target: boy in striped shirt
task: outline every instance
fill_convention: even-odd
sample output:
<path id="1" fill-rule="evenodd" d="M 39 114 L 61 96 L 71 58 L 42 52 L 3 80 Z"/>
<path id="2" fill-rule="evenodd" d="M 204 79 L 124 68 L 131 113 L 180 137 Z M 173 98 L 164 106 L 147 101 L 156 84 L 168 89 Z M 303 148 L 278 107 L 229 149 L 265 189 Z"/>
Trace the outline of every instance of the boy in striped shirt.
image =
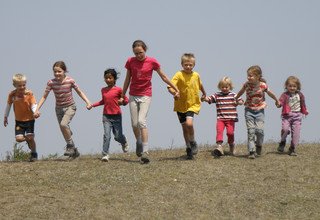
<path id="1" fill-rule="evenodd" d="M 230 154 L 234 156 L 234 134 L 235 124 L 238 120 L 238 116 L 236 107 L 238 104 L 243 105 L 243 100 L 240 98 L 237 105 L 235 98 L 236 94 L 232 91 L 233 87 L 233 83 L 229 77 L 223 77 L 218 84 L 218 88 L 220 92 L 215 93 L 212 95 L 205 98 L 204 100 L 210 104 L 212 103 L 216 103 L 217 114 L 216 133 L 216 141 L 217 147 L 213 150 L 213 155 L 217 157 L 224 155 L 223 146 L 222 148 L 223 138 L 223 132 L 226 127 L 228 142 L 230 149 Z"/>

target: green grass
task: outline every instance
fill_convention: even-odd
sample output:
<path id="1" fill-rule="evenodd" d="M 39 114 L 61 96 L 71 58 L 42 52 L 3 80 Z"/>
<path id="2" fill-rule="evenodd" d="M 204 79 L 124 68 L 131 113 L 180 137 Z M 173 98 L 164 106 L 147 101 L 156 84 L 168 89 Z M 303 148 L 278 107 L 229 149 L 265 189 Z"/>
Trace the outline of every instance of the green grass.
<path id="1" fill-rule="evenodd" d="M 239 146 L 237 157 L 227 156 L 215 160 L 211 155 L 212 147 L 202 147 L 195 160 L 191 161 L 185 160 L 185 149 L 150 151 L 151 163 L 146 165 L 140 165 L 134 153 L 124 154 L 113 154 L 109 162 L 100 162 L 100 156 L 83 156 L 71 161 L 62 161 L 56 158 L 37 161 L 33 163 L 23 162 L 0 162 L 0 213 L 1 219 L 149 219 L 320 219 L 320 159 L 319 144 L 302 144 L 297 148 L 298 157 L 292 157 L 276 153 L 276 144 L 268 144 L 264 147 L 262 157 L 253 160 L 247 159 L 247 151 L 244 145 Z"/>

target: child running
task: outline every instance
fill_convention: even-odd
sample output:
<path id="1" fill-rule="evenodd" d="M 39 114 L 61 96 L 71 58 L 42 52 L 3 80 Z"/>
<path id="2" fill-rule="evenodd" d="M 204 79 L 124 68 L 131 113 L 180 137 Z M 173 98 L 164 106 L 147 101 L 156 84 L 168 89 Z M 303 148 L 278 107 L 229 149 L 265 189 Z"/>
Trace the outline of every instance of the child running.
<path id="1" fill-rule="evenodd" d="M 118 78 L 118 72 L 114 69 L 107 69 L 104 73 L 104 80 L 107 85 L 108 86 L 101 89 L 102 97 L 101 101 L 93 103 L 89 108 L 96 107 L 104 104 L 103 113 L 103 120 L 102 118 L 104 130 L 103 141 L 102 161 L 109 161 L 109 151 L 111 135 L 111 129 L 115 140 L 121 144 L 123 152 L 128 152 L 129 148 L 127 140 L 122 131 L 122 114 L 121 110 L 120 105 L 124 105 L 128 104 L 128 99 L 125 95 L 123 99 L 119 100 L 122 94 L 122 89 L 115 85 Z"/>
<path id="2" fill-rule="evenodd" d="M 27 79 L 25 75 L 21 74 L 15 74 L 13 77 L 13 85 L 16 89 L 10 92 L 8 96 L 7 104 L 4 116 L 4 126 L 6 127 L 8 124 L 8 118 L 12 104 L 14 109 L 15 119 L 15 134 L 16 142 L 21 142 L 26 141 L 28 146 L 31 151 L 30 157 L 29 161 L 31 162 L 36 161 L 38 157 L 36 149 L 36 145 L 34 137 L 34 128 L 35 120 L 33 115 L 37 107 L 36 100 L 31 90 L 26 89 L 26 83 Z"/>
<path id="3" fill-rule="evenodd" d="M 195 58 L 194 54 L 190 53 L 184 53 L 181 58 L 181 64 L 183 69 L 177 72 L 173 77 L 171 81 L 177 87 L 180 92 L 180 97 L 175 97 L 174 105 L 174 109 L 177 113 L 178 118 L 181 124 L 186 145 L 187 160 L 192 160 L 198 151 L 198 147 L 195 138 L 193 123 L 194 114 L 199 114 L 201 104 L 199 94 L 199 90 L 203 93 L 201 99 L 206 98 L 206 93 L 202 83 L 200 79 L 200 76 L 197 72 L 193 71 L 195 64 Z M 174 96 L 176 91 L 172 87 L 168 87 L 169 92 Z"/>
<path id="4" fill-rule="evenodd" d="M 238 100 L 239 96 L 240 98 L 244 92 L 246 92 L 245 111 L 245 117 L 247 129 L 248 137 L 248 143 L 249 159 L 255 159 L 256 156 L 260 156 L 262 152 L 262 146 L 264 138 L 264 116 L 265 118 L 264 110 L 267 105 L 265 101 L 265 92 L 275 101 L 275 105 L 279 108 L 280 104 L 274 93 L 270 91 L 266 83 L 266 81 L 262 76 L 262 69 L 258 66 L 251 66 L 247 71 L 247 82 L 245 82 L 243 86 L 234 99 Z"/>
<path id="5" fill-rule="evenodd" d="M 151 57 L 146 56 L 147 47 L 145 43 L 141 40 L 135 40 L 132 45 L 132 49 L 135 56 L 128 59 L 125 65 L 127 72 L 123 87 L 122 99 L 123 99 L 130 85 L 129 98 L 129 105 L 131 117 L 131 121 L 133 130 L 136 140 L 136 154 L 139 158 L 142 164 L 146 164 L 150 162 L 148 155 L 148 140 L 147 117 L 148 111 L 151 103 L 152 91 L 152 75 L 153 71 L 156 71 L 163 81 L 170 86 L 175 90 L 175 96 L 179 97 L 179 90 L 174 86 L 160 67 L 160 65 L 156 59 Z M 122 101 L 120 98 L 120 102 Z"/>
<path id="6" fill-rule="evenodd" d="M 285 82 L 285 92 L 281 96 L 279 100 L 282 107 L 282 123 L 281 136 L 281 140 L 278 147 L 278 152 L 283 153 L 286 144 L 286 140 L 287 136 L 291 133 L 291 143 L 288 152 L 289 156 L 297 156 L 296 149 L 298 145 L 300 137 L 300 133 L 302 120 L 303 115 L 308 115 L 308 111 L 305 102 L 305 98 L 301 91 L 301 84 L 299 79 L 294 76 L 289 76 Z"/>
<path id="7" fill-rule="evenodd" d="M 86 96 L 80 89 L 76 83 L 74 79 L 66 75 L 67 71 L 67 67 L 63 61 L 58 61 L 54 63 L 53 68 L 54 78 L 48 81 L 43 97 L 40 99 L 39 103 L 35 112 L 35 118 L 37 118 L 41 115 L 39 111 L 42 106 L 47 98 L 51 90 L 53 90 L 56 100 L 56 105 L 55 109 L 57 118 L 61 131 L 66 142 L 66 149 L 63 155 L 73 158 L 77 158 L 80 154 L 78 150 L 75 146 L 74 142 L 72 138 L 72 132 L 69 126 L 72 119 L 76 112 L 76 105 L 72 93 L 73 88 L 81 98 L 85 101 L 87 108 L 88 108 L 92 105 Z"/>
<path id="8" fill-rule="evenodd" d="M 238 122 L 238 116 L 236 108 L 238 104 L 241 105 L 243 104 L 243 101 L 240 97 L 237 101 L 235 98 L 236 94 L 232 92 L 233 88 L 233 83 L 229 77 L 223 77 L 218 84 L 218 88 L 220 92 L 215 93 L 212 95 L 205 98 L 204 100 L 210 104 L 212 103 L 216 103 L 217 118 L 216 127 L 216 143 L 217 145 L 213 152 L 214 157 L 219 157 L 225 154 L 222 145 L 223 141 L 223 134 L 225 128 L 226 130 L 230 152 L 230 155 L 234 155 L 235 151 L 234 134 L 235 126 L 235 122 Z"/>

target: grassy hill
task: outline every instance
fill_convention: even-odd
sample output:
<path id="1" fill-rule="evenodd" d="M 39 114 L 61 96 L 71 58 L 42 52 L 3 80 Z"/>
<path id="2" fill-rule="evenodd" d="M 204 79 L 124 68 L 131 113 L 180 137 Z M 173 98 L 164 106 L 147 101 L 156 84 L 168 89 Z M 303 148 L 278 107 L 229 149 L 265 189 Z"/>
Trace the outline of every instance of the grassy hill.
<path id="1" fill-rule="evenodd" d="M 142 165 L 138 162 L 134 153 L 124 154 L 113 154 L 109 162 L 100 162 L 100 156 L 82 156 L 72 161 L 50 160 L 40 160 L 34 163 L 22 162 L 0 162 L 0 219 L 177 219 L 320 219 L 320 152 L 318 144 L 301 144 L 297 151 L 299 156 L 295 157 L 276 153 L 276 144 L 268 144 L 264 146 L 262 157 L 253 160 L 247 159 L 247 151 L 244 145 L 238 147 L 238 153 L 236 157 L 228 156 L 216 159 L 211 156 L 212 147 L 202 147 L 195 160 L 189 161 L 185 159 L 185 153 L 184 149 L 150 151 L 151 164 Z"/>

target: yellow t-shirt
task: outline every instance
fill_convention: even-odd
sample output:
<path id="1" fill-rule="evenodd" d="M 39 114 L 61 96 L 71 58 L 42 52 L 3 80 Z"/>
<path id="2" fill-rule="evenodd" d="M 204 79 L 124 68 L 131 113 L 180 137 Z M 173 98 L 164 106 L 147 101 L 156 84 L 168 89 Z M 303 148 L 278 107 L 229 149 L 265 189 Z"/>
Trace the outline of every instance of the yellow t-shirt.
<path id="1" fill-rule="evenodd" d="M 199 74 L 197 72 L 187 73 L 186 73 L 182 71 L 178 71 L 173 77 L 171 81 L 175 85 L 176 85 L 180 92 L 180 97 L 179 99 L 174 101 L 174 111 L 184 113 L 188 111 L 191 111 L 197 114 L 199 113 L 201 106 L 200 98 L 199 94 L 200 88 L 202 84 Z"/>
<path id="2" fill-rule="evenodd" d="M 36 100 L 31 90 L 26 90 L 24 95 L 20 96 L 17 94 L 16 89 L 9 94 L 7 103 L 9 104 L 7 105 L 11 105 L 13 104 L 15 116 L 15 120 L 20 121 L 29 121 L 34 119 L 32 110 L 31 108 L 33 104 L 36 104 Z"/>

